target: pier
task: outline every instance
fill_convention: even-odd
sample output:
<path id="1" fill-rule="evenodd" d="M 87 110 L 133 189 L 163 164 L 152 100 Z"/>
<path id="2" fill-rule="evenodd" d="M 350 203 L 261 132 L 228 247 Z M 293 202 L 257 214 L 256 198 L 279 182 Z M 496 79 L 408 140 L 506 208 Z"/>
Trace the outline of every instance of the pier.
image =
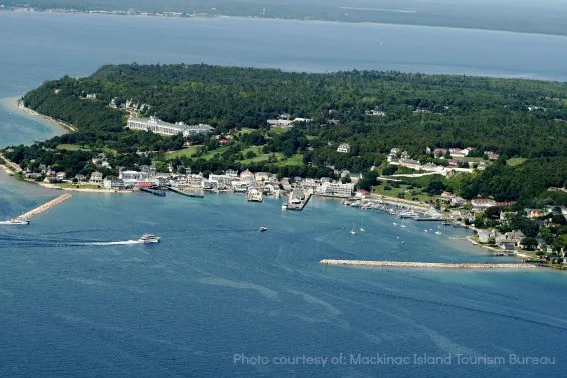
<path id="1" fill-rule="evenodd" d="M 166 195 L 165 191 L 157 189 L 148 188 L 144 187 L 139 187 L 140 190 L 145 192 L 150 193 L 157 196 L 162 196 L 160 197 L 166 196 Z"/>
<path id="2" fill-rule="evenodd" d="M 312 195 L 312 194 L 309 190 L 306 195 L 301 189 L 294 189 L 290 196 L 290 199 L 286 207 L 289 210 L 301 211 L 305 207 Z"/>
<path id="3" fill-rule="evenodd" d="M 38 215 L 59 204 L 72 197 L 72 194 L 64 194 L 30 211 L 20 215 L 18 218 L 28 220 L 33 217 Z"/>
<path id="4" fill-rule="evenodd" d="M 325 259 L 320 261 L 321 264 L 332 265 L 360 266 L 381 267 L 392 267 L 415 268 L 427 268 L 450 269 L 532 269 L 536 268 L 536 265 L 512 263 L 508 264 L 498 263 L 437 263 L 415 262 L 378 261 L 348 260 L 341 260 Z"/>
<path id="5" fill-rule="evenodd" d="M 204 198 L 204 195 L 196 192 L 194 191 L 190 191 L 176 188 L 170 187 L 169 186 L 168 190 L 185 196 L 197 198 Z"/>

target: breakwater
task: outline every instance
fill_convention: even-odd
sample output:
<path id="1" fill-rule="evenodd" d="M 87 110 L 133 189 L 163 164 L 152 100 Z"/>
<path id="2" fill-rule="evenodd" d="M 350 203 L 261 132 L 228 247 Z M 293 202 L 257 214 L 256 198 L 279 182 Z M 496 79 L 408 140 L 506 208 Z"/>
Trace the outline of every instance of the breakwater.
<path id="1" fill-rule="evenodd" d="M 415 262 L 378 261 L 348 260 L 341 260 L 325 259 L 320 261 L 321 264 L 332 265 L 362 266 L 381 267 L 392 267 L 415 268 L 429 268 L 452 269 L 532 269 L 537 267 L 535 265 L 511 263 L 512 264 L 486 263 L 437 263 Z"/>
<path id="2" fill-rule="evenodd" d="M 42 213 L 72 197 L 72 195 L 70 194 L 64 194 L 52 200 L 51 200 L 44 204 L 39 206 L 38 207 L 19 216 L 18 218 L 25 219 L 27 220 Z"/>

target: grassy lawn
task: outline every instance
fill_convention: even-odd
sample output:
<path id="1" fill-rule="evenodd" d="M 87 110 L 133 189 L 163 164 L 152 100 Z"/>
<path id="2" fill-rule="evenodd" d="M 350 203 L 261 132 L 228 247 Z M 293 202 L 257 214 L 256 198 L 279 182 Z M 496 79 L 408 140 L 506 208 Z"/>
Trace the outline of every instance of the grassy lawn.
<path id="1" fill-rule="evenodd" d="M 180 150 L 167 152 L 166 154 L 166 158 L 170 159 L 178 157 L 186 156 L 187 157 L 192 157 L 197 151 L 197 149 L 201 146 L 199 145 L 194 145 Z"/>
<path id="2" fill-rule="evenodd" d="M 385 196 L 399 198 L 401 198 L 397 196 L 401 193 L 405 196 L 403 198 L 407 200 L 412 200 L 415 196 L 418 201 L 426 201 L 432 199 L 428 194 L 421 192 L 421 189 L 418 188 L 412 189 L 418 193 L 414 196 L 412 196 L 410 192 L 413 190 L 408 190 L 409 185 L 401 184 L 398 189 L 394 187 L 390 190 L 385 190 L 385 187 L 389 185 L 384 181 L 381 185 L 372 187 L 372 193 Z"/>
<path id="3" fill-rule="evenodd" d="M 527 159 L 523 158 L 511 158 L 506 161 L 506 163 L 507 165 L 512 166 L 516 166 L 522 163 Z"/>
<path id="4" fill-rule="evenodd" d="M 280 160 L 276 165 L 281 167 L 282 166 L 302 165 L 303 163 L 303 156 L 300 154 L 296 154 L 288 158 Z"/>
<path id="5" fill-rule="evenodd" d="M 87 147 L 89 146 L 83 146 L 75 144 L 59 144 L 56 148 L 60 150 L 76 151 L 77 150 L 89 150 L 91 149 Z"/>

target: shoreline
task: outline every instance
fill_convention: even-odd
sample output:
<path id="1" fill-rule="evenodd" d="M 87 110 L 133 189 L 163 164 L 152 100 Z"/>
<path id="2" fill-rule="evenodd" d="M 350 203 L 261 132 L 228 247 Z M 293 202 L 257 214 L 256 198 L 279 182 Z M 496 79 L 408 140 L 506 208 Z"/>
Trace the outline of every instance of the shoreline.
<path id="1" fill-rule="evenodd" d="M 56 184 L 52 184 L 41 182 L 33 182 L 42 187 L 51 189 L 69 191 L 78 192 L 91 193 L 118 194 L 126 194 L 133 193 L 133 190 L 119 190 L 105 189 L 83 188 L 68 188 L 59 186 Z M 31 182 L 33 181 L 28 181 Z"/>
<path id="2" fill-rule="evenodd" d="M 32 116 L 37 117 L 42 119 L 53 123 L 63 128 L 67 132 L 76 132 L 77 130 L 72 126 L 64 122 L 42 114 L 37 112 L 34 110 L 24 106 L 22 99 L 21 98 L 16 100 L 16 104 L 19 109 L 28 114 Z"/>
<path id="3" fill-rule="evenodd" d="M 354 21 L 342 20 L 318 19 L 306 17 L 302 18 L 286 17 L 282 16 L 278 17 L 264 17 L 249 15 L 228 15 L 224 14 L 184 16 L 180 15 L 166 14 L 168 11 L 158 12 L 151 14 L 143 14 L 141 10 L 140 13 L 126 14 L 126 10 L 107 10 L 95 9 L 83 11 L 63 8 L 45 9 L 32 9 L 0 9 L 0 12 L 27 13 L 61 14 L 76 15 L 101 16 L 143 17 L 167 18 L 180 19 L 204 19 L 227 18 L 263 20 L 307 22 L 320 23 L 337 23 L 357 25 L 389 25 L 409 27 L 432 28 L 439 28 L 457 30 L 467 30 L 483 32 L 496 32 L 518 34 L 538 35 L 552 37 L 567 38 L 567 34 L 562 34 L 551 32 L 543 32 L 524 30 L 514 30 L 498 28 L 467 27 L 457 26 L 428 24 L 408 23 L 401 23 L 378 21 Z"/>

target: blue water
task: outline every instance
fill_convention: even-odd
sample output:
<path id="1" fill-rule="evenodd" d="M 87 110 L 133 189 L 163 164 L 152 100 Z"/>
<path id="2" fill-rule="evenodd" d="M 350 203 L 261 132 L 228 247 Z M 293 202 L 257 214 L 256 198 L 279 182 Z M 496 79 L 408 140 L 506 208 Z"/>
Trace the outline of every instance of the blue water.
<path id="1" fill-rule="evenodd" d="M 392 224 L 395 219 L 381 213 L 343 207 L 333 200 L 313 199 L 303 212 L 281 212 L 279 199 L 251 205 L 238 195 L 209 195 L 200 200 L 168 194 L 165 198 L 142 194 L 109 195 L 76 193 L 71 199 L 34 219 L 29 226 L 0 226 L 0 375 L 5 376 L 251 376 L 456 376 L 561 375 L 565 368 L 566 305 L 562 295 L 567 287 L 565 274 L 553 271 L 508 272 L 383 269 L 332 267 L 317 264 L 323 258 L 458 262 L 513 261 L 509 258 L 492 257 L 463 241 L 447 239 L 468 235 L 467 231 L 444 227 L 442 236 L 423 232 L 424 224 L 408 222 L 403 229 Z M 516 75 L 565 79 L 567 75 L 560 58 L 567 51 L 564 38 L 505 33 L 425 28 L 228 19 L 198 20 L 0 13 L 0 98 L 18 97 L 44 80 L 66 75 L 87 75 L 104 62 L 199 62 L 277 67 L 318 71 L 346 68 L 379 68 L 388 59 L 396 69 Z M 4 100 L 0 112 L 0 145 L 39 141 L 61 131 L 16 111 L 11 100 Z M 0 220 L 15 216 L 62 193 L 18 182 L 0 172 Z M 426 39 L 442 37 L 456 46 L 465 40 L 490 53 L 473 59 L 429 47 L 410 51 L 401 45 L 411 40 L 419 47 Z M 514 364 L 508 355 L 555 358 L 555 366 Z M 349 355 L 376 358 L 377 354 L 408 359 L 404 365 L 371 363 L 365 364 Z M 373 40 L 389 40 L 397 37 L 388 57 L 362 46 Z M 328 357 L 325 368 L 300 359 L 297 364 L 276 364 L 278 357 Z M 162 236 L 162 242 L 156 245 L 128 244 L 146 232 Z M 426 353 L 451 364 L 414 364 L 413 356 Z M 504 357 L 504 364 L 466 363 L 468 357 Z M 354 222 L 368 230 L 353 237 L 348 232 Z M 266 233 L 256 231 L 260 225 L 269 227 Z"/>

